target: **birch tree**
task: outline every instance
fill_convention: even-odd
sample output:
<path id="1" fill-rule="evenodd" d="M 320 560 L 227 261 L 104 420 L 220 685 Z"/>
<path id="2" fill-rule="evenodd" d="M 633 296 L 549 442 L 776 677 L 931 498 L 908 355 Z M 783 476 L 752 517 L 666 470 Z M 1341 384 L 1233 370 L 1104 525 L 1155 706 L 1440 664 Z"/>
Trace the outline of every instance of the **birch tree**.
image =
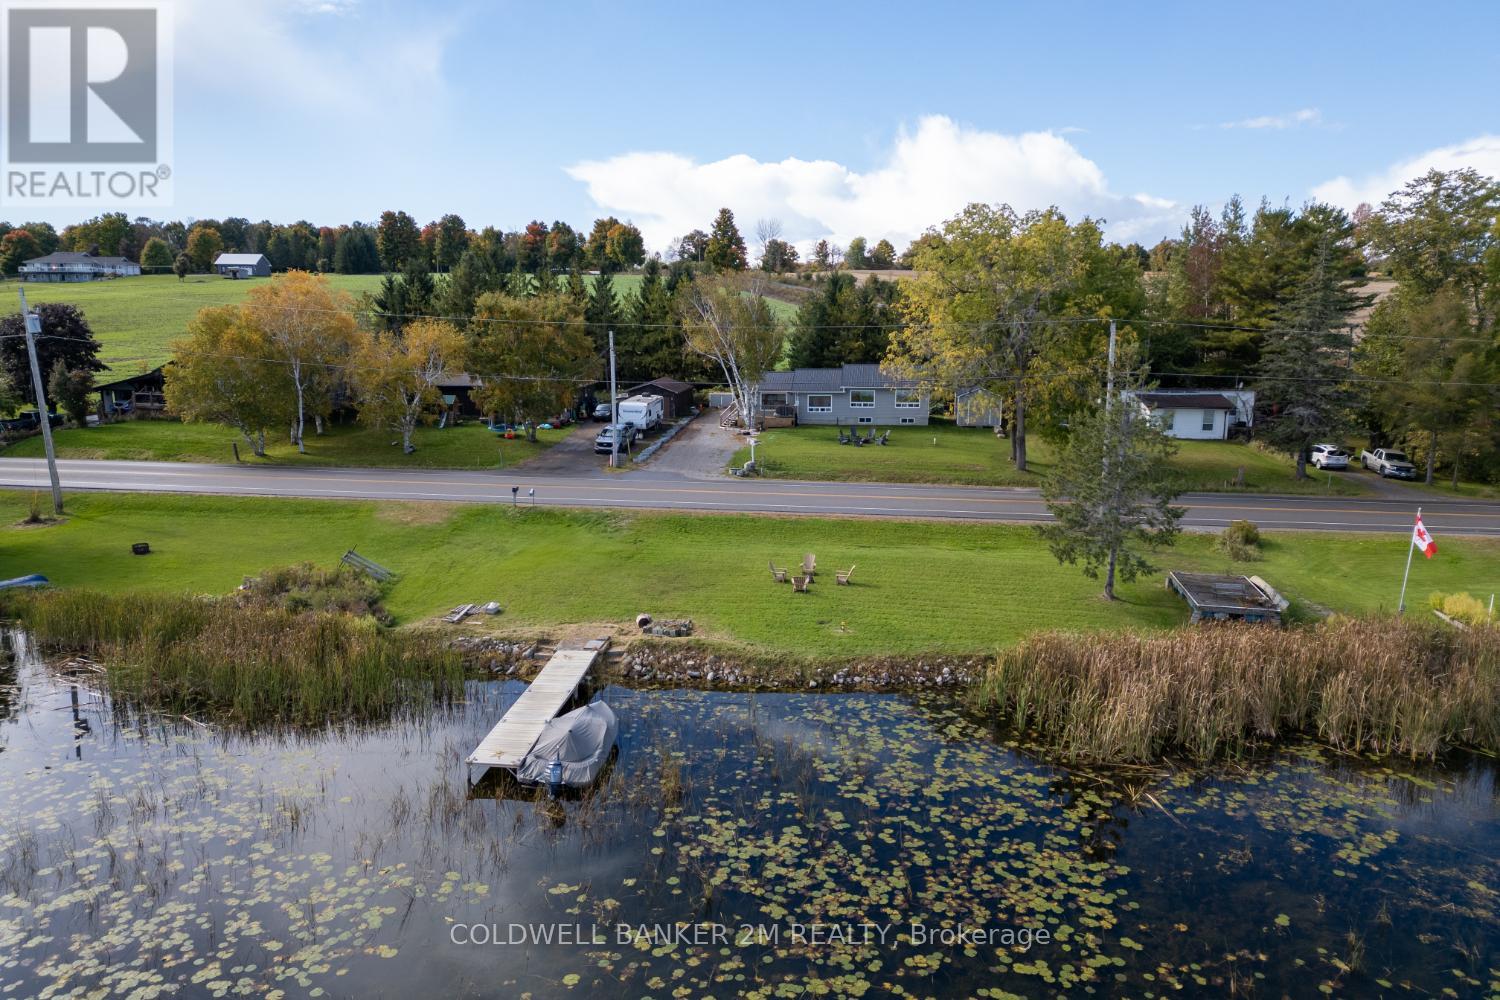
<path id="1" fill-rule="evenodd" d="M 444 376 L 462 368 L 465 343 L 462 334 L 451 324 L 436 320 L 424 319 L 410 323 L 399 333 L 376 331 L 364 339 L 355 355 L 354 381 L 359 394 L 359 417 L 362 423 L 387 428 L 400 435 L 404 455 L 416 451 L 411 440 L 424 412 L 441 400 L 438 384 Z"/>
<path id="2" fill-rule="evenodd" d="M 250 321 L 240 305 L 206 307 L 189 323 L 186 337 L 172 344 L 173 362 L 165 368 L 165 394 L 170 410 L 185 421 L 220 423 L 239 431 L 256 457 L 265 457 L 267 428 L 286 423 L 294 409 L 290 396 L 290 385 L 269 358 L 271 348 L 263 333 Z"/>
<path id="3" fill-rule="evenodd" d="M 764 295 L 764 280 L 756 276 L 728 272 L 695 281 L 685 291 L 679 292 L 684 318 L 685 343 L 689 350 L 705 358 L 720 369 L 746 427 L 753 429 L 758 422 L 758 399 L 755 388 L 763 374 L 774 366 L 782 350 L 784 334 Z"/>
<path id="4" fill-rule="evenodd" d="M 333 289 L 325 277 L 292 270 L 251 291 L 245 302 L 246 317 L 262 332 L 274 358 L 282 364 L 285 377 L 290 381 L 296 404 L 289 439 L 305 454 L 304 432 L 310 409 L 321 433 L 321 422 L 331 405 L 332 390 L 355 343 L 357 328 L 352 312 L 352 302 L 348 295 Z"/>

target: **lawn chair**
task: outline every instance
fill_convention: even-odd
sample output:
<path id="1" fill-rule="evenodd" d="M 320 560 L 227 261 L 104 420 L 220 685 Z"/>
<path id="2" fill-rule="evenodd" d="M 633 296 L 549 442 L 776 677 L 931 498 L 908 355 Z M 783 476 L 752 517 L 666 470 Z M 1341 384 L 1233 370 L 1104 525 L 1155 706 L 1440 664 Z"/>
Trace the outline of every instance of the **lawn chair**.
<path id="1" fill-rule="evenodd" d="M 774 562 L 770 562 L 769 568 L 775 582 L 780 583 L 786 583 L 788 578 L 785 570 L 775 567 Z"/>
<path id="2" fill-rule="evenodd" d="M 810 580 L 815 574 L 815 566 L 816 562 L 814 554 L 809 553 L 804 556 L 802 563 L 802 571 Z"/>
<path id="3" fill-rule="evenodd" d="M 891 431 L 887 430 L 878 438 L 878 444 L 885 447 L 888 443 L 890 432 Z"/>
<path id="4" fill-rule="evenodd" d="M 838 443 L 841 445 L 849 445 L 850 439 L 841 428 L 838 431 Z"/>
<path id="5" fill-rule="evenodd" d="M 850 443 L 857 447 L 862 447 L 865 443 L 856 432 L 851 435 Z"/>
<path id="6" fill-rule="evenodd" d="M 855 565 L 851 565 L 849 569 L 844 571 L 836 571 L 836 584 L 846 586 L 851 584 L 852 575 L 855 569 Z"/>
<path id="7" fill-rule="evenodd" d="M 863 444 L 873 444 L 876 439 L 872 428 L 867 433 L 863 440 Z"/>
<path id="8" fill-rule="evenodd" d="M 809 589 L 812 577 L 799 575 L 791 578 L 795 593 L 810 593 Z"/>

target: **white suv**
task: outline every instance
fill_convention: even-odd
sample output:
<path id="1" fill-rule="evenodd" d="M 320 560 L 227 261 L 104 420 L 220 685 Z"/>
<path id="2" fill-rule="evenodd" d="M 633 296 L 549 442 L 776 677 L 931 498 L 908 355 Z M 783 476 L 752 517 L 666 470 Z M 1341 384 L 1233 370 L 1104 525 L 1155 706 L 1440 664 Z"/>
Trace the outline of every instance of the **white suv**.
<path id="1" fill-rule="evenodd" d="M 1348 453 L 1338 446 L 1333 444 L 1315 444 L 1311 450 L 1311 462 L 1315 467 L 1325 470 L 1342 470 L 1347 469 L 1350 457 Z"/>

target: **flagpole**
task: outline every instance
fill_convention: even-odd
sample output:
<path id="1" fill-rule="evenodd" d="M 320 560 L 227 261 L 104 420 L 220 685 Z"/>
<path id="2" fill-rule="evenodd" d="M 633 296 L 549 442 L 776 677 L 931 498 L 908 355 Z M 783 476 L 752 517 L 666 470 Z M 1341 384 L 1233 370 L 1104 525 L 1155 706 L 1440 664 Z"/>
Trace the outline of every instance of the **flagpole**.
<path id="1" fill-rule="evenodd" d="M 1408 536 L 1408 553 L 1401 591 L 1401 595 L 1398 604 L 1398 615 L 1404 613 L 1404 600 L 1415 546 L 1414 538 Z M 1421 508 L 1419 507 L 1417 513 L 1417 519 L 1420 520 L 1421 514 Z"/>

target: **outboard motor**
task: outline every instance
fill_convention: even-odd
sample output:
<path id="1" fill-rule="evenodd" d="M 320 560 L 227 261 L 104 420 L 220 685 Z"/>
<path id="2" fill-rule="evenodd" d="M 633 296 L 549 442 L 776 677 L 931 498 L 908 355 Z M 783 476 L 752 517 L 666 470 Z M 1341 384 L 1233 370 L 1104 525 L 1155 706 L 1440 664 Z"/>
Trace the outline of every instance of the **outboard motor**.
<path id="1" fill-rule="evenodd" d="M 560 758 L 555 757 L 553 761 L 549 764 L 547 774 L 549 794 L 555 798 L 562 782 L 563 766 Z"/>

